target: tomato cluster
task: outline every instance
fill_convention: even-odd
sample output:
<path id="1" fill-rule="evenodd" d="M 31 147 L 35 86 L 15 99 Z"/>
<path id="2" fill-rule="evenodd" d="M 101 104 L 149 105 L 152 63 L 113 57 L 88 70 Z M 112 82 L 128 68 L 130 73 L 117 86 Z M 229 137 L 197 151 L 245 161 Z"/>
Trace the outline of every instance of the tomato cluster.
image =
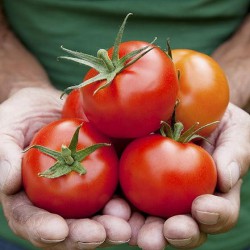
<path id="1" fill-rule="evenodd" d="M 199 195 L 213 193 L 216 187 L 217 175 L 215 163 L 210 155 L 201 147 L 190 141 L 199 137 L 196 133 L 203 127 L 202 137 L 209 136 L 224 113 L 229 100 L 228 86 L 226 78 L 221 68 L 212 58 L 199 52 L 185 49 L 165 51 L 152 44 L 141 41 L 120 42 L 126 21 L 127 16 L 122 25 L 113 47 L 107 51 L 99 50 L 96 57 L 62 48 L 76 57 L 63 57 L 92 67 L 80 85 L 68 88 L 72 90 L 67 97 L 62 112 L 62 118 L 44 127 L 36 134 L 23 158 L 23 182 L 26 193 L 34 204 L 68 218 L 88 217 L 99 211 L 113 195 L 119 182 L 125 198 L 139 210 L 149 214 L 166 218 L 173 215 L 190 213 L 192 201 Z M 210 122 L 214 125 L 206 127 Z"/>

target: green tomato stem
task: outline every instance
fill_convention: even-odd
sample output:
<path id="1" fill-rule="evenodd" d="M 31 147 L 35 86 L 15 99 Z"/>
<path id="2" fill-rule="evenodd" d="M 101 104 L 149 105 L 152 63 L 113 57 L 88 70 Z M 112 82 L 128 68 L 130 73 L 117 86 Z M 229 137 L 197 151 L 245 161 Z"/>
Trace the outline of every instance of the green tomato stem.
<path id="1" fill-rule="evenodd" d="M 98 49 L 97 56 L 98 58 L 102 59 L 102 60 L 107 68 L 109 72 L 113 72 L 115 69 L 115 67 L 113 63 L 110 58 L 109 59 L 108 52 L 104 49 L 100 49 L 99 51 Z"/>
<path id="2" fill-rule="evenodd" d="M 67 165 L 71 166 L 74 162 L 74 158 L 72 157 L 72 153 L 70 149 L 67 146 L 63 145 L 62 144 L 61 151 L 61 155 Z"/>

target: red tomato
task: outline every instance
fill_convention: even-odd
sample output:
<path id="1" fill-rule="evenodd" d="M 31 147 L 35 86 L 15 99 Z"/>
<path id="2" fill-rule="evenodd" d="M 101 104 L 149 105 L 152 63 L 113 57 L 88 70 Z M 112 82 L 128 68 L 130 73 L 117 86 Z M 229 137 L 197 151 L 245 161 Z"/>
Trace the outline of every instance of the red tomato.
<path id="1" fill-rule="evenodd" d="M 81 89 L 73 89 L 67 97 L 62 110 L 62 118 L 78 118 L 83 120 L 84 121 L 88 121 L 88 120 L 84 112 L 82 102 L 82 96 L 80 90 Z"/>
<path id="2" fill-rule="evenodd" d="M 60 215 L 66 218 L 78 218 L 89 217 L 101 209 L 112 196 L 116 188 L 118 180 L 118 159 L 113 146 L 105 146 L 98 149 L 81 161 L 82 166 L 86 169 L 86 173 L 81 175 L 73 171 L 66 175 L 55 178 L 48 178 L 39 176 L 38 174 L 45 171 L 55 163 L 55 159 L 41 152 L 37 148 L 32 148 L 24 154 L 22 165 L 22 169 L 23 185 L 28 197 L 36 206 Z M 62 145 L 68 146 L 75 131 L 82 121 L 77 119 L 61 119 L 50 124 L 44 127 L 36 134 L 30 145 L 41 145 L 60 153 Z M 77 152 L 96 143 L 110 143 L 109 139 L 98 132 L 87 123 L 83 123 L 79 131 L 78 142 L 76 148 Z"/>
<path id="3" fill-rule="evenodd" d="M 165 218 L 175 215 L 190 213 L 193 200 L 198 196 L 204 194 L 212 194 L 215 189 L 217 178 L 216 166 L 212 158 L 203 148 L 192 143 L 181 143 L 160 135 L 150 135 L 135 140 L 127 147 L 121 156 L 119 170 L 119 175 L 121 187 L 128 200 L 136 207 L 140 210 L 154 216 L 159 216 Z"/>
<path id="4" fill-rule="evenodd" d="M 160 120 L 166 120 L 171 116 L 176 100 L 178 89 L 178 85 L 177 76 L 173 62 L 160 48 L 156 47 L 133 64 L 119 72 L 109 86 L 94 93 L 101 85 L 105 84 L 105 81 L 101 80 L 81 88 L 83 99 L 83 108 L 89 121 L 102 132 L 111 137 L 122 138 L 132 138 L 146 135 L 160 128 Z M 153 46 L 148 43 L 140 41 L 130 41 L 119 44 L 119 59 L 131 52 L 146 46 Z M 90 79 L 98 74 L 95 69 L 90 69 L 87 74 L 84 80 Z M 110 58 L 114 49 L 109 49 L 108 54 Z"/>
<path id="5" fill-rule="evenodd" d="M 197 122 L 202 126 L 212 122 L 221 120 L 229 102 L 229 88 L 227 79 L 223 71 L 217 62 L 209 56 L 196 51 L 184 49 L 174 49 L 172 52 L 173 60 L 177 69 L 180 73 L 178 98 L 180 102 L 176 110 L 176 119 L 182 122 L 185 128 L 189 128 Z M 205 137 L 211 134 L 211 132 L 215 129 L 216 125 L 212 125 L 202 130 L 200 134 Z"/>

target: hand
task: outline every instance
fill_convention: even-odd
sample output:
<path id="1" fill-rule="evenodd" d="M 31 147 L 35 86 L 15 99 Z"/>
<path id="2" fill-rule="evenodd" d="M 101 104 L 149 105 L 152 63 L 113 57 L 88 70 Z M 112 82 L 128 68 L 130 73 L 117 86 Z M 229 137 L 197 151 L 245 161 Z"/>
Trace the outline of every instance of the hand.
<path id="1" fill-rule="evenodd" d="M 50 122 L 59 118 L 63 103 L 60 99 L 60 92 L 53 89 L 26 88 L 19 91 L 0 105 L 0 177 L 0 182 L 1 200 L 4 212 L 10 227 L 13 232 L 37 246 L 43 248 L 54 250 L 58 249 L 62 250 L 67 249 L 94 249 L 98 246 L 103 245 L 112 245 L 127 242 L 131 236 L 131 228 L 126 220 L 130 217 L 130 207 L 119 198 L 115 198 L 108 203 L 103 214 L 90 219 L 66 220 L 59 215 L 53 214 L 32 205 L 25 193 L 21 191 L 21 168 L 22 150 L 27 147 L 32 137 L 41 127 Z"/>
<path id="2" fill-rule="evenodd" d="M 132 237 L 129 244 L 133 245 L 138 244 L 138 246 L 145 250 L 160 250 L 169 244 L 177 248 L 188 249 L 197 247 L 206 241 L 207 234 L 216 234 L 228 231 L 236 224 L 238 217 L 240 205 L 240 188 L 242 182 L 240 178 L 247 172 L 250 164 L 250 116 L 245 112 L 232 104 L 230 104 L 219 126 L 209 139 L 213 146 L 204 143 L 204 147 L 211 153 L 217 165 L 218 175 L 218 192 L 214 195 L 203 195 L 195 199 L 192 205 L 192 215 L 180 215 L 174 216 L 166 220 L 154 217 L 149 217 L 144 220 L 143 216 L 136 212 L 132 215 L 129 221 L 132 228 Z"/>

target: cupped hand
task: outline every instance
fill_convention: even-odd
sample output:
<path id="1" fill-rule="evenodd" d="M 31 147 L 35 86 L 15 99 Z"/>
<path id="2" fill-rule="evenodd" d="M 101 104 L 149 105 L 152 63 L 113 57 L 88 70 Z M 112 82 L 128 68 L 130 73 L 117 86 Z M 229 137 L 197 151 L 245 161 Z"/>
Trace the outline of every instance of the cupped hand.
<path id="1" fill-rule="evenodd" d="M 21 169 L 22 153 L 23 149 L 27 147 L 34 134 L 43 126 L 59 118 L 60 119 L 63 102 L 60 98 L 60 92 L 53 89 L 27 88 L 19 91 L 0 105 L 0 181 L 1 201 L 6 218 L 12 231 L 21 237 L 29 241 L 34 245 L 38 247 L 54 250 L 58 249 L 62 250 L 67 249 L 94 249 L 99 246 L 120 244 L 128 241 L 131 236 L 131 229 L 127 221 L 131 213 L 129 205 L 121 199 L 115 198 L 108 203 L 102 214 L 89 219 L 71 219 L 65 220 L 61 216 L 50 213 L 42 209 L 33 206 L 22 189 Z"/>
<path id="2" fill-rule="evenodd" d="M 242 182 L 241 179 L 247 172 L 250 164 L 250 116 L 244 111 L 230 103 L 228 108 L 216 131 L 213 133 L 209 139 L 212 145 L 204 143 L 204 148 L 211 153 L 217 165 L 218 175 L 218 185 L 217 192 L 213 195 L 203 195 L 196 198 L 192 205 L 192 215 L 180 215 L 174 216 L 166 220 L 154 217 L 149 217 L 145 220 L 141 215 L 136 212 L 132 215 L 129 221 L 132 228 L 132 237 L 130 243 L 132 245 L 137 245 L 145 250 L 161 250 L 168 245 L 183 249 L 188 249 L 197 247 L 205 242 L 208 234 L 216 234 L 225 232 L 233 228 L 238 219 L 240 204 L 240 190 Z"/>
<path id="3" fill-rule="evenodd" d="M 15 194 L 21 187 L 21 168 L 22 152 L 25 147 L 27 147 L 33 136 L 40 128 L 46 124 L 59 118 L 61 114 L 60 113 L 63 103 L 60 97 L 60 92 L 53 89 L 30 88 L 26 88 L 19 91 L 0 105 L 0 158 L 0 191 L 6 194 Z"/>
<path id="4" fill-rule="evenodd" d="M 131 210 L 127 203 L 123 200 L 116 197 L 107 204 L 102 214 L 94 216 L 93 218 L 77 219 L 63 219 L 60 215 L 53 214 L 32 205 L 24 192 L 18 192 L 17 194 L 11 195 L 3 195 L 2 200 L 4 211 L 10 227 L 15 234 L 29 241 L 35 246 L 51 250 L 86 249 L 95 249 L 98 247 L 103 247 L 117 245 L 128 242 L 131 237 L 131 229 L 127 220 L 130 216 Z"/>

